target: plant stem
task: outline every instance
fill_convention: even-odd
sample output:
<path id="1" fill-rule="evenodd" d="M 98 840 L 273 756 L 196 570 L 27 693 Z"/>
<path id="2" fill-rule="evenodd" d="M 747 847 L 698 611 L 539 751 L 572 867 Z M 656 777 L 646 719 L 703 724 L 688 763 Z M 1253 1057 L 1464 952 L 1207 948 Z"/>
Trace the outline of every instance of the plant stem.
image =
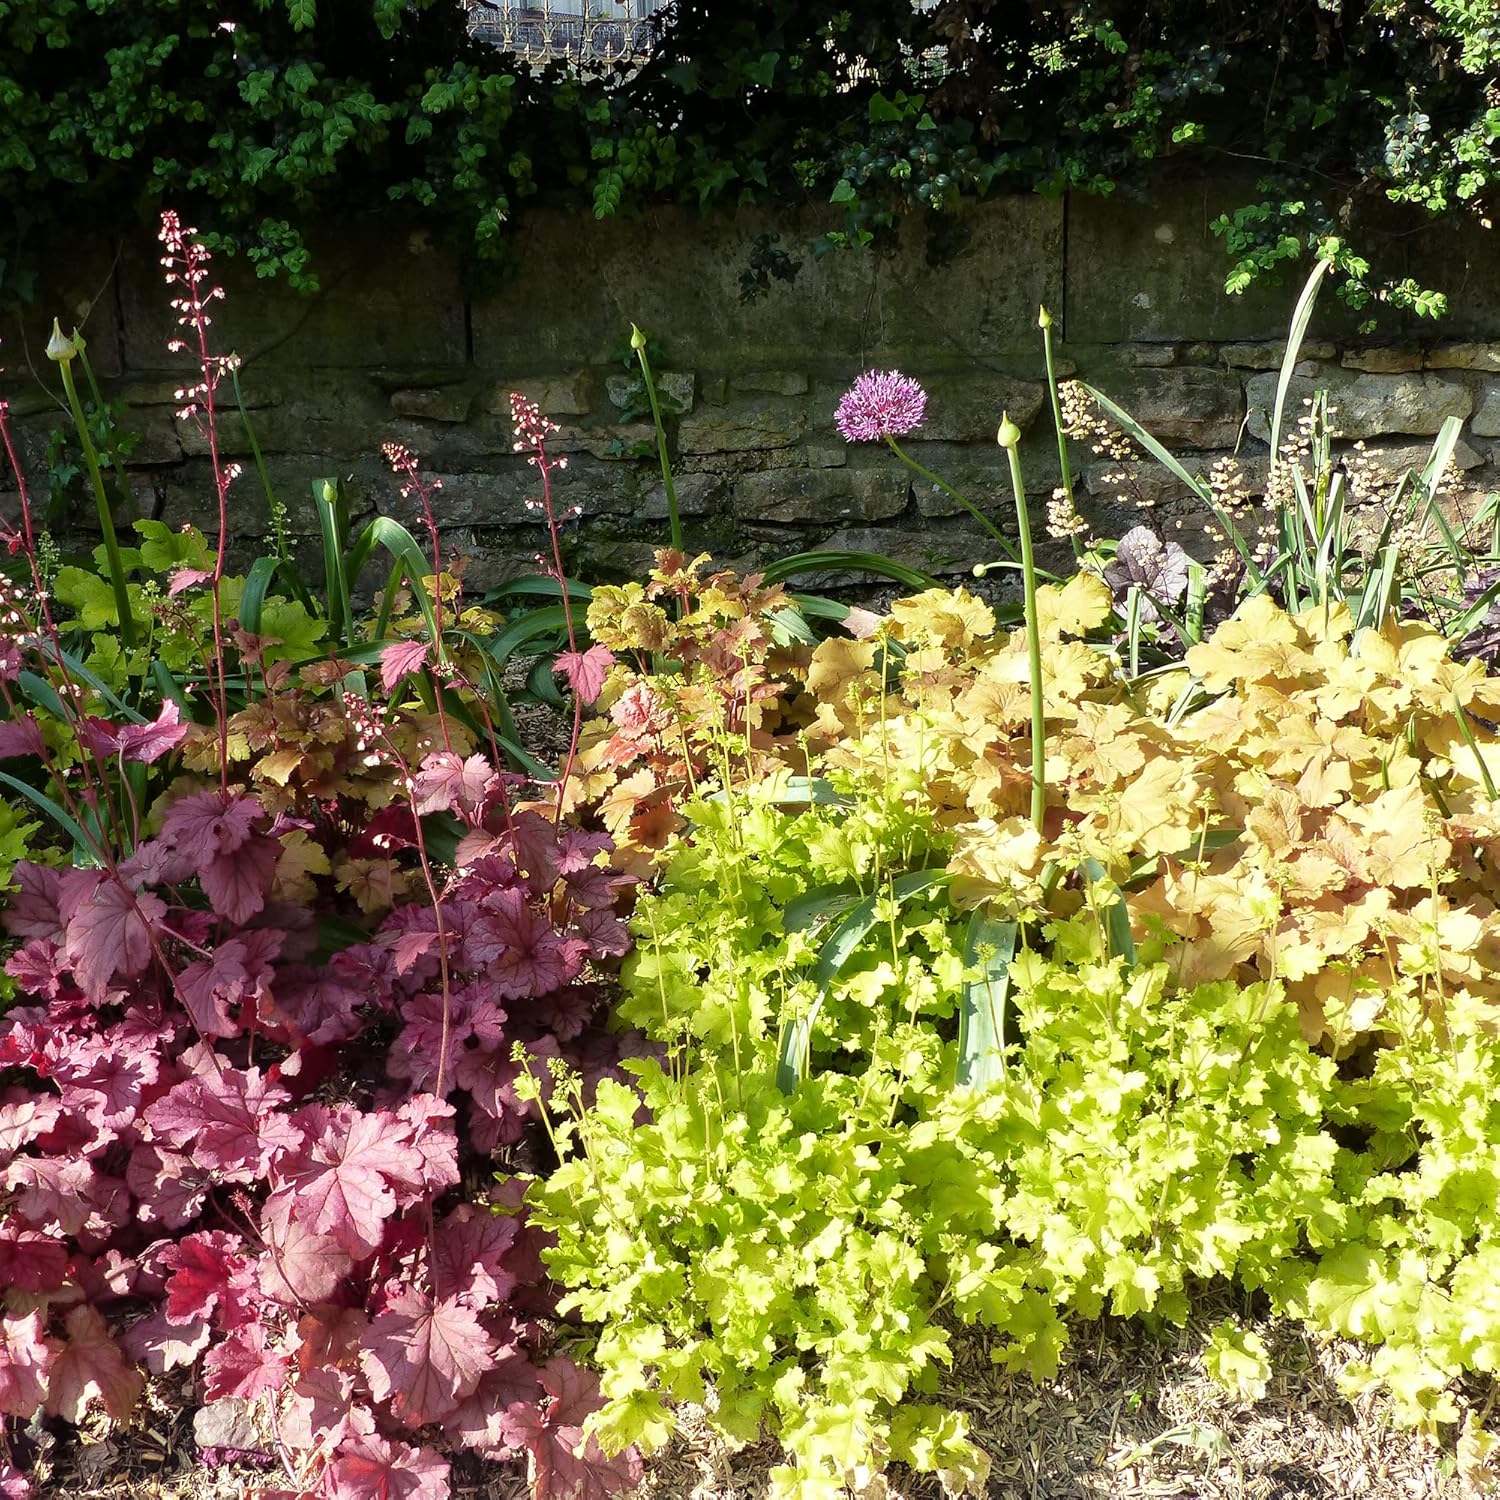
<path id="1" fill-rule="evenodd" d="M 1052 335 L 1052 317 L 1044 306 L 1040 311 L 1039 322 L 1043 336 L 1045 367 L 1059 458 L 1061 483 L 1070 515 L 1076 515 L 1076 506 L 1061 411 L 1055 368 Z M 1077 535 L 1072 535 L 1071 540 L 1076 559 L 1083 555 L 1082 543 Z"/>
<path id="2" fill-rule="evenodd" d="M 917 461 L 901 448 L 894 437 L 887 436 L 886 441 L 892 452 L 913 471 L 930 482 L 956 502 L 978 521 L 1013 561 L 1022 561 L 1021 556 L 1013 545 L 977 507 L 949 484 Z"/>
<path id="3" fill-rule="evenodd" d="M 98 411 L 104 412 L 108 410 L 91 364 L 86 353 L 85 342 L 75 330 L 74 341 L 92 398 Z M 117 444 L 112 446 L 111 453 L 112 466 L 122 501 L 131 499 L 131 490 Z M 114 424 L 111 419 L 111 431 Z"/>
<path id="4" fill-rule="evenodd" d="M 105 491 L 99 459 L 90 434 L 71 370 L 71 359 L 58 360 L 60 372 L 72 415 L 83 449 L 97 506 L 112 589 L 119 618 L 121 642 L 127 650 L 135 649 L 136 641 L 134 622 L 130 609 L 123 566 L 109 502 Z"/>
<path id="5" fill-rule="evenodd" d="M 1036 594 L 1036 574 L 1029 516 L 1018 449 L 1019 431 L 1007 417 L 1002 420 L 999 439 L 1007 454 L 1018 519 L 1024 598 L 1024 611 L 1028 650 L 1031 700 L 1032 766 L 1031 820 L 1038 833 L 1042 832 L 1045 810 L 1045 717 L 1041 649 Z"/>
<path id="6" fill-rule="evenodd" d="M 649 360 L 645 336 L 632 324 L 632 345 L 637 355 L 650 405 L 656 434 L 659 461 L 663 478 L 668 510 L 671 545 L 679 551 L 683 551 L 683 535 L 674 478 L 672 471 L 656 387 Z"/>

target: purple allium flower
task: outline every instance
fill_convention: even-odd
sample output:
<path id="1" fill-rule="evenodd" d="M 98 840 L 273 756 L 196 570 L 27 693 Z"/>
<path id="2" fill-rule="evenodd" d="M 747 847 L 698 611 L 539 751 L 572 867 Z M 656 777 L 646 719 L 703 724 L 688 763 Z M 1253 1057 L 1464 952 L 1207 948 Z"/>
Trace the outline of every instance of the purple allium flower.
<path id="1" fill-rule="evenodd" d="M 840 402 L 835 417 L 839 432 L 849 442 L 869 442 L 907 435 L 924 422 L 927 396 L 918 381 L 893 371 L 868 371 L 860 375 Z"/>

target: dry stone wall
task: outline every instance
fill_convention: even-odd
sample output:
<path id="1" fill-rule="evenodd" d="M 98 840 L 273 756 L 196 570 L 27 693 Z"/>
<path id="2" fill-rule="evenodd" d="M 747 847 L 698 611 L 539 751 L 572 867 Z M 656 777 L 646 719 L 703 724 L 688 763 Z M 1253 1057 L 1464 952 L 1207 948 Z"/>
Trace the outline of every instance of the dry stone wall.
<path id="1" fill-rule="evenodd" d="M 899 367 L 928 387 L 930 422 L 908 445 L 913 457 L 1001 519 L 1010 511 L 994 432 L 1003 409 L 1022 427 L 1027 482 L 1042 497 L 1057 483 L 1035 313 L 1046 302 L 1061 334 L 1062 367 L 1107 391 L 1175 451 L 1206 471 L 1215 456 L 1238 448 L 1251 474 L 1265 465 L 1267 423 L 1294 286 L 1233 300 L 1220 292 L 1225 257 L 1207 227 L 1233 185 L 1181 184 L 1145 200 L 1001 198 L 969 213 L 957 255 L 933 266 L 916 231 L 892 254 L 807 255 L 799 275 L 749 306 L 740 300 L 740 274 L 755 238 L 772 233 L 794 254 L 816 231 L 814 215 L 656 213 L 624 223 L 536 215 L 520 233 L 515 274 L 486 294 L 466 292 L 454 263 L 421 235 L 376 227 L 323 248 L 324 291 L 311 301 L 229 269 L 215 333 L 244 359 L 242 380 L 257 438 L 294 528 L 312 540 L 311 480 L 342 475 L 359 510 L 413 519 L 378 456 L 388 440 L 411 446 L 440 480 L 439 517 L 479 588 L 531 567 L 540 539 L 527 502 L 535 476 L 512 451 L 506 398 L 520 389 L 562 426 L 555 447 L 571 456 L 562 499 L 584 508 L 568 542 L 585 577 L 635 572 L 666 537 L 666 505 L 644 394 L 628 353 L 630 323 L 649 329 L 663 351 L 660 386 L 690 543 L 740 565 L 813 547 L 884 551 L 932 572 L 964 572 L 989 553 L 976 527 L 943 491 L 913 478 L 882 449 L 846 445 L 832 423 L 838 397 L 861 368 Z M 1331 390 L 1342 428 L 1394 470 L 1418 461 L 1447 415 L 1466 422 L 1458 457 L 1470 502 L 1500 482 L 1500 249 L 1492 236 L 1437 232 L 1408 244 L 1414 272 L 1454 292 L 1452 315 L 1439 325 L 1385 317 L 1378 336 L 1360 336 L 1355 318 L 1327 296 L 1304 347 L 1293 395 Z M 175 416 L 184 363 L 165 349 L 175 330 L 150 244 L 144 243 L 69 257 L 30 317 L 0 323 L 0 392 L 10 397 L 34 476 L 44 478 L 46 432 L 64 420 L 42 350 L 53 311 L 80 322 L 107 393 L 123 400 L 142 439 L 127 460 L 141 514 L 211 526 L 212 493 L 202 435 Z M 1199 523 L 1169 472 L 1143 463 L 1122 487 L 1118 466 L 1081 449 L 1076 456 L 1087 517 L 1102 534 L 1128 528 L 1143 497 L 1190 542 Z M 269 521 L 258 481 L 247 471 L 233 492 L 239 559 L 257 552 Z M 250 445 L 233 411 L 221 428 L 227 453 L 247 463 Z"/>

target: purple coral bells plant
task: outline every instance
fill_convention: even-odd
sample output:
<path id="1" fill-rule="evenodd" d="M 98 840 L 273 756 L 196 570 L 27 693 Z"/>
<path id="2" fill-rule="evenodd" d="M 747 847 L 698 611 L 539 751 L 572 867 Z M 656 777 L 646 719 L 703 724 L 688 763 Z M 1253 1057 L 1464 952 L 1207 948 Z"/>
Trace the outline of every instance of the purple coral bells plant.
<path id="1" fill-rule="evenodd" d="M 851 442 L 874 442 L 907 435 L 920 426 L 925 418 L 927 395 L 919 382 L 896 371 L 868 371 L 860 375 L 840 402 L 834 419 L 843 438 Z"/>

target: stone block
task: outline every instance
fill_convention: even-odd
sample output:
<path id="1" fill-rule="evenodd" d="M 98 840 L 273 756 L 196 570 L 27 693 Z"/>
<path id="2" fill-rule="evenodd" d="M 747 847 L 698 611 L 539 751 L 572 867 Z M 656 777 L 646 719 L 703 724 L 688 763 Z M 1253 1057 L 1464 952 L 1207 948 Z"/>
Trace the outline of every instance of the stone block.
<path id="1" fill-rule="evenodd" d="M 809 388 L 809 380 L 805 372 L 785 370 L 744 371 L 729 378 L 729 387 L 735 394 L 746 395 L 765 394 L 769 395 L 794 396 L 806 394 Z"/>
<path id="2" fill-rule="evenodd" d="M 1366 444 L 1364 451 L 1367 457 L 1388 471 L 1396 479 L 1409 469 L 1420 472 L 1426 465 L 1431 455 L 1431 446 L 1426 444 L 1391 445 L 1387 444 Z M 1485 461 L 1482 455 L 1461 439 L 1455 446 L 1451 460 L 1460 470 L 1467 471 L 1482 465 Z"/>
<path id="3" fill-rule="evenodd" d="M 1500 437 L 1500 385 L 1491 384 L 1482 389 L 1480 403 L 1469 425 L 1469 430 L 1473 435 L 1481 437 Z"/>
<path id="4" fill-rule="evenodd" d="M 1240 380 L 1229 372 L 1193 367 L 1127 371 L 1115 382 L 1096 382 L 1098 388 L 1133 416 L 1146 430 L 1163 443 L 1197 449 L 1232 447 L 1237 440 L 1245 408 Z"/>
<path id="5" fill-rule="evenodd" d="M 894 518 L 906 509 L 909 499 L 908 475 L 898 465 L 877 469 L 784 469 L 744 475 L 733 482 L 732 505 L 734 514 L 741 519 L 785 523 L 810 523 L 830 524 L 836 521 L 873 521 Z"/>
<path id="6" fill-rule="evenodd" d="M 1008 413 L 1017 426 L 1025 429 L 1041 409 L 1045 398 L 1042 386 L 993 375 L 976 373 L 960 375 L 937 374 L 922 381 L 928 393 L 927 416 L 919 434 L 923 441 L 993 441 L 1003 414 Z"/>
<path id="7" fill-rule="evenodd" d="M 1323 387 L 1330 391 L 1330 404 L 1336 408 L 1335 424 L 1343 436 L 1350 439 L 1371 438 L 1390 434 L 1435 435 L 1448 415 L 1466 419 L 1473 408 L 1473 396 L 1466 386 L 1428 374 L 1361 374 L 1351 378 L 1341 372 L 1328 372 L 1327 377 L 1315 381 L 1295 376 L 1289 387 L 1285 419 L 1288 426 L 1302 410 L 1302 402 Z M 1262 441 L 1269 441 L 1269 413 L 1274 403 L 1278 376 L 1272 372 L 1251 377 L 1246 384 L 1250 432 Z"/>
<path id="8" fill-rule="evenodd" d="M 936 523 L 920 529 L 881 527 L 844 527 L 819 541 L 818 550 L 877 553 L 937 577 L 971 576 L 975 564 L 994 562 L 999 551 L 995 542 L 968 518 L 959 521 Z M 840 587 L 855 584 L 872 585 L 870 576 L 843 571 L 811 575 L 800 581 L 808 588 Z"/>
<path id="9" fill-rule="evenodd" d="M 491 415 L 503 418 L 509 423 L 511 413 L 510 397 L 513 392 L 519 393 L 537 405 L 545 416 L 552 418 L 587 415 L 592 409 L 592 378 L 586 370 L 566 375 L 542 375 L 512 378 L 501 382 L 491 390 L 484 403 L 484 410 Z"/>
<path id="10" fill-rule="evenodd" d="M 378 366 L 367 369 L 366 374 L 381 390 L 389 394 L 404 389 L 442 387 L 467 382 L 470 373 L 462 366 L 435 365 L 399 367 Z"/>
<path id="11" fill-rule="evenodd" d="M 1426 367 L 1432 369 L 1468 369 L 1492 372 L 1500 371 L 1500 344 L 1488 343 L 1457 343 L 1429 349 L 1426 354 Z"/>
<path id="12" fill-rule="evenodd" d="M 1377 347 L 1345 351 L 1341 362 L 1344 368 L 1371 373 L 1406 373 L 1421 370 L 1423 366 L 1423 351 L 1417 346 Z"/>
<path id="13" fill-rule="evenodd" d="M 426 421 L 446 423 L 461 423 L 467 420 L 473 401 L 472 392 L 457 386 L 403 389 L 395 391 L 390 396 L 390 405 L 393 412 L 399 416 Z"/>
<path id="14" fill-rule="evenodd" d="M 1285 357 L 1286 345 L 1284 340 L 1280 342 L 1244 343 L 1233 343 L 1220 346 L 1219 355 L 1226 366 L 1256 370 L 1279 370 Z M 1306 340 L 1299 346 L 1299 357 L 1321 361 L 1332 359 L 1338 354 L 1335 345 L 1329 342 Z"/>
<path id="15" fill-rule="evenodd" d="M 808 466 L 814 468 L 836 468 L 845 466 L 848 461 L 848 445 L 841 443 L 835 444 L 807 443 L 802 450 Z"/>
<path id="16" fill-rule="evenodd" d="M 1120 360 L 1124 365 L 1141 368 L 1161 368 L 1173 365 L 1176 359 L 1176 346 L 1172 344 L 1161 345 L 1140 345 L 1123 350 L 1120 354 Z"/>
<path id="17" fill-rule="evenodd" d="M 1147 511 L 1193 498 L 1193 491 L 1165 466 L 1147 461 L 1117 462 L 1104 461 L 1089 464 L 1082 473 L 1083 487 L 1089 496 Z"/>
<path id="18" fill-rule="evenodd" d="M 392 421 L 390 406 L 365 381 L 338 371 L 300 371 L 288 397 L 276 405 L 252 412 L 250 424 L 263 454 L 322 456 L 334 467 L 362 457 L 378 462 L 380 445 L 387 441 L 403 441 L 425 457 L 426 429 L 417 428 L 408 437 Z M 218 432 L 220 452 L 228 457 L 247 459 L 253 455 L 245 423 L 231 402 L 220 413 Z M 207 441 L 191 419 L 175 423 L 183 452 L 190 456 L 207 456 Z"/>
<path id="19" fill-rule="evenodd" d="M 187 422 L 177 422 L 173 414 L 162 409 L 138 410 L 127 413 L 125 425 L 135 431 L 138 441 L 124 460 L 126 467 L 159 467 L 172 465 L 181 461 L 187 451 L 182 435 L 191 430 L 194 441 L 202 445 L 202 451 L 208 451 L 191 419 Z M 233 424 L 243 430 L 236 413 Z M 224 423 L 227 431 L 230 424 L 226 419 Z"/>
<path id="20" fill-rule="evenodd" d="M 551 453 L 587 453 L 596 458 L 610 460 L 655 459 L 657 455 L 655 427 L 649 421 L 587 426 L 563 426 L 549 439 L 548 448 Z"/>
<path id="21" fill-rule="evenodd" d="M 652 371 L 658 402 L 663 417 L 685 415 L 693 410 L 696 382 L 695 373 L 687 371 Z M 606 378 L 606 393 L 611 404 L 623 412 L 650 414 L 650 402 L 643 377 L 638 374 L 613 374 Z"/>
<path id="22" fill-rule="evenodd" d="M 123 400 L 128 408 L 149 407 L 168 407 L 176 410 L 183 406 L 182 388 L 194 378 L 191 372 L 185 372 L 181 378 L 173 379 L 159 377 L 117 379 L 104 384 L 106 396 Z M 287 398 L 282 381 L 269 378 L 259 378 L 252 381 L 242 377 L 241 386 L 245 409 L 257 411 L 280 405 Z M 217 400 L 218 408 L 228 417 L 237 412 L 237 404 L 232 386 L 226 382 L 220 388 Z"/>
<path id="23" fill-rule="evenodd" d="M 804 405 L 781 398 L 768 397 L 716 409 L 703 408 L 682 419 L 678 428 L 678 449 L 684 454 L 740 453 L 789 448 L 798 442 L 808 427 L 808 416 Z"/>
<path id="24" fill-rule="evenodd" d="M 679 516 L 701 517 L 720 510 L 731 482 L 724 476 L 712 473 L 674 474 Z M 641 499 L 632 514 L 632 519 L 657 522 L 668 520 L 669 513 L 664 485 L 658 481 L 654 486 L 645 486 Z"/>

